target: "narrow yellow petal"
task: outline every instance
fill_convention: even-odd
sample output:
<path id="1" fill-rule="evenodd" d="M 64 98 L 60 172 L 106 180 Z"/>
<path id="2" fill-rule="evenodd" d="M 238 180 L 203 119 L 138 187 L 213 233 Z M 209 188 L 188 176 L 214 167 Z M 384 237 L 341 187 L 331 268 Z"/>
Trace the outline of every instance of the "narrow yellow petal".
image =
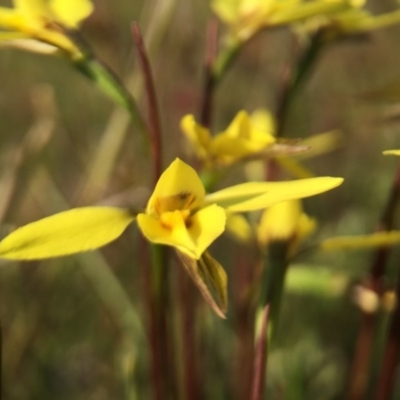
<path id="1" fill-rule="evenodd" d="M 398 245 L 400 244 L 400 231 L 392 231 L 388 232 L 380 232 L 368 235 L 343 236 L 335 237 L 327 239 L 320 244 L 320 247 L 324 250 L 349 250 L 366 249 L 380 247 L 388 247 Z"/>
<path id="2" fill-rule="evenodd" d="M 117 238 L 135 218 L 126 210 L 108 207 L 85 207 L 70 210 L 39 220 L 17 229 L 0 242 L 0 258 L 19 260 L 25 260 L 40 259 L 63 256 L 95 249 L 101 247 Z"/>
<path id="3" fill-rule="evenodd" d="M 251 211 L 264 208 L 281 201 L 304 198 L 325 192 L 338 186 L 343 183 L 343 178 L 325 177 L 319 177 L 317 178 L 311 178 L 294 181 L 280 182 L 250 182 L 233 186 L 216 192 L 206 196 L 206 203 L 215 203 L 233 212 L 240 212 Z"/>
<path id="4" fill-rule="evenodd" d="M 388 151 L 384 151 L 383 154 L 386 155 L 391 155 L 400 156 L 400 150 L 386 150 Z"/>

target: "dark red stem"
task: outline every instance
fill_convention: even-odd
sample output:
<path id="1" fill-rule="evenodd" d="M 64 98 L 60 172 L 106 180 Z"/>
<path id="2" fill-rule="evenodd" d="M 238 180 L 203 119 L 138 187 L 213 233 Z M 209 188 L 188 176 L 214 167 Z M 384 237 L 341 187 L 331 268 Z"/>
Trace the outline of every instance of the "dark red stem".
<path id="1" fill-rule="evenodd" d="M 372 349 L 372 345 L 377 319 L 377 315 L 364 312 L 362 318 L 361 325 L 356 342 L 356 347 L 350 374 L 348 397 L 349 400 L 359 400 L 363 399 L 366 389 L 369 367 L 369 362 Z M 386 270 L 386 264 L 391 248 L 385 247 L 377 250 L 372 263 L 369 276 L 365 279 L 364 286 L 369 289 L 374 291 L 380 299 L 384 292 L 383 280 Z M 392 230 L 395 213 L 400 197 L 400 164 L 395 174 L 389 196 L 378 224 L 377 231 Z M 378 384 L 378 388 L 382 386 L 381 379 L 391 383 L 394 371 L 387 371 L 381 374 Z M 393 324 L 397 323 L 394 318 Z M 391 390 L 388 387 L 384 390 Z M 396 338 L 397 343 L 400 338 Z M 390 378 L 387 374 L 391 375 Z"/>
<path id="2" fill-rule="evenodd" d="M 132 32 L 136 47 L 138 52 L 139 60 L 144 79 L 148 104 L 149 131 L 154 165 L 154 184 L 156 184 L 162 172 L 162 133 L 160 123 L 156 93 L 151 68 L 138 23 L 134 22 L 132 25 Z"/>
<path id="3" fill-rule="evenodd" d="M 253 377 L 252 391 L 251 400 L 262 400 L 264 391 L 266 372 L 267 356 L 268 342 L 267 333 L 268 319 L 269 309 L 269 305 L 266 305 L 262 312 L 262 320 L 260 332 L 256 343 L 254 364 Z"/>

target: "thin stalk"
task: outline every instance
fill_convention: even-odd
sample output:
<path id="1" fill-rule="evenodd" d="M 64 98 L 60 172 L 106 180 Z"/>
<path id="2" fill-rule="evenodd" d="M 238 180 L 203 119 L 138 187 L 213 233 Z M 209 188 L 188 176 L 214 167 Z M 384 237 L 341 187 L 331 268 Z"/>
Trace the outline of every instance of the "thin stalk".
<path id="1" fill-rule="evenodd" d="M 169 326 L 167 322 L 167 315 L 169 307 L 168 278 L 168 254 L 166 248 L 158 245 L 151 245 L 151 271 L 150 276 L 147 276 L 150 286 L 150 293 L 149 304 L 151 312 L 150 329 L 151 333 L 153 374 L 155 386 L 155 393 L 156 399 L 176 398 L 174 384 L 175 380 L 170 355 L 174 353 L 170 349 L 171 344 Z M 162 172 L 162 135 L 158 109 L 158 105 L 153 77 L 150 64 L 139 27 L 137 23 L 132 23 L 132 34 L 137 49 L 145 85 L 145 91 L 147 95 L 148 109 L 149 131 L 153 165 L 153 184 L 156 184 Z"/>
<path id="2" fill-rule="evenodd" d="M 198 347 L 196 341 L 196 321 L 197 295 L 193 290 L 192 284 L 183 268 L 178 268 L 179 299 L 181 319 L 181 330 L 180 335 L 182 342 L 183 385 L 184 400 L 199 400 L 203 398 L 202 387 L 200 382 L 202 382 L 201 373 L 198 367 Z"/>
<path id="3" fill-rule="evenodd" d="M 251 392 L 253 376 L 254 356 L 254 311 L 253 293 L 252 286 L 254 286 L 254 266 L 256 262 L 254 253 L 258 253 L 253 247 L 249 250 L 247 243 L 245 244 L 238 244 L 235 249 L 235 264 L 232 269 L 231 284 L 233 297 L 231 303 L 232 312 L 235 317 L 235 324 L 234 328 L 237 336 L 237 339 L 233 357 L 235 361 L 234 364 L 235 368 L 233 376 L 233 391 L 235 400 L 248 400 Z"/>
<path id="4" fill-rule="evenodd" d="M 142 71 L 144 78 L 148 103 L 149 121 L 149 130 L 152 153 L 154 169 L 154 184 L 156 184 L 162 172 L 162 135 L 156 93 L 152 71 L 139 27 L 137 23 L 132 23 L 132 32 L 138 53 Z"/>
<path id="5" fill-rule="evenodd" d="M 387 310 L 381 309 L 376 316 L 376 327 L 373 340 L 368 374 L 369 377 L 366 388 L 366 400 L 373 400 L 375 397 L 375 393 L 379 376 L 380 369 L 382 365 L 383 355 L 385 350 L 388 330 L 389 326 L 390 318 L 391 317 Z"/>
<path id="6" fill-rule="evenodd" d="M 371 377 L 369 371 L 373 371 L 371 364 L 371 356 L 374 345 L 374 333 L 379 328 L 377 316 L 364 312 L 362 316 L 362 320 L 358 336 L 356 340 L 356 347 L 350 374 L 349 384 L 347 398 L 350 400 L 362 400 L 365 395 L 368 382 L 374 377 Z M 390 252 L 389 248 L 384 247 L 377 250 L 372 263 L 369 276 L 365 279 L 364 286 L 367 288 L 374 291 L 380 299 L 384 293 L 383 280 L 386 271 L 386 266 L 388 257 Z M 382 213 L 378 226 L 377 231 L 384 231 L 393 229 L 393 223 L 400 196 L 400 163 L 396 171 L 387 201 Z M 387 375 L 380 378 L 387 380 Z M 378 388 L 382 384 L 378 382 Z"/>
<path id="7" fill-rule="evenodd" d="M 259 310 L 263 309 L 269 303 L 269 326 L 268 333 L 270 345 L 273 340 L 278 323 L 281 301 L 285 277 L 288 266 L 287 257 L 289 243 L 286 241 L 277 241 L 271 243 L 268 247 L 268 254 L 265 260 L 264 270 L 261 285 L 261 292 L 259 302 Z"/>
<path id="8" fill-rule="evenodd" d="M 0 324 L 0 400 L 2 400 L 3 387 L 2 383 L 3 367 L 3 334 L 2 327 Z"/>
<path id="9" fill-rule="evenodd" d="M 301 55 L 297 63 L 296 69 L 291 74 L 288 68 L 284 69 L 281 80 L 283 88 L 281 92 L 276 116 L 277 122 L 277 126 L 276 137 L 282 137 L 285 132 L 285 124 L 287 120 L 287 114 L 293 101 L 293 100 L 299 89 L 310 72 L 320 54 L 321 49 L 323 48 L 322 33 L 317 33 L 312 38 L 309 45 Z"/>
<path id="10" fill-rule="evenodd" d="M 101 90 L 115 102 L 124 108 L 129 112 L 132 121 L 136 128 L 144 135 L 147 131 L 147 127 L 146 127 L 140 112 L 133 98 L 116 75 L 100 61 L 91 56 L 90 57 L 86 57 L 74 62 L 77 69 L 84 75 L 96 84 L 97 87 Z"/>
<path id="11" fill-rule="evenodd" d="M 297 66 L 293 72 L 289 66 L 285 67 L 281 76 L 281 91 L 279 95 L 276 116 L 277 125 L 275 137 L 280 138 L 284 136 L 286 128 L 288 112 L 295 97 L 318 58 L 323 47 L 322 32 L 319 32 L 313 36 L 310 43 L 300 56 L 297 62 Z M 271 159 L 266 164 L 266 180 L 275 181 L 279 171 L 279 166 L 275 160 Z"/>
<path id="12" fill-rule="evenodd" d="M 385 400 L 390 399 L 393 394 L 395 383 L 396 385 L 396 374 L 400 357 L 400 307 L 397 306 L 393 314 L 391 323 L 389 327 L 388 337 L 384 351 L 383 360 L 381 364 L 381 369 L 379 374 L 375 400 Z M 396 291 L 397 299 L 400 299 L 400 280 L 398 275 Z"/>
<path id="13" fill-rule="evenodd" d="M 217 54 L 217 49 L 218 31 L 216 22 L 214 20 L 209 24 L 207 36 L 207 46 L 204 78 L 203 95 L 200 110 L 200 124 L 206 127 L 210 127 L 213 108 L 213 101 L 216 88 L 232 64 L 241 48 L 242 43 L 232 38 L 224 49 Z"/>
<path id="14" fill-rule="evenodd" d="M 252 391 L 252 400 L 261 400 L 265 386 L 265 377 L 266 365 L 268 358 L 268 352 L 273 342 L 278 321 L 285 276 L 288 265 L 287 259 L 288 245 L 289 243 L 285 241 L 277 241 L 269 244 L 264 266 L 263 275 L 261 279 L 261 290 L 259 300 L 258 311 L 256 315 L 256 327 L 255 331 L 256 337 L 256 343 L 254 365 Z"/>
<path id="15" fill-rule="evenodd" d="M 267 331 L 268 323 L 269 307 L 267 304 L 262 311 L 261 316 L 261 326 L 260 330 L 259 335 L 256 341 L 254 363 L 253 372 L 253 376 L 252 391 L 251 400 L 261 400 L 263 397 L 263 395 L 265 384 L 267 366 L 268 346 L 268 338 Z"/>
<path id="16" fill-rule="evenodd" d="M 208 24 L 206 46 L 206 57 L 205 64 L 203 96 L 200 113 L 200 124 L 205 127 L 210 127 L 211 120 L 212 116 L 215 79 L 213 72 L 213 66 L 215 62 L 217 54 L 218 26 L 216 20 L 213 20 Z"/>

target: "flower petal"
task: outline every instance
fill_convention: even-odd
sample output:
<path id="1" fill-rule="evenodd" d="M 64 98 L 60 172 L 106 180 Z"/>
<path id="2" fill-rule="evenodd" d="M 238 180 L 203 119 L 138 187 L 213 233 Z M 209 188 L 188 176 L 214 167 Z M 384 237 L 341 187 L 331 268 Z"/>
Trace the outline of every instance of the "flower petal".
<path id="1" fill-rule="evenodd" d="M 205 159 L 210 156 L 209 152 L 210 150 L 211 138 L 209 130 L 196 123 L 195 119 L 193 115 L 187 115 L 182 118 L 181 123 L 181 128 L 184 133 L 195 149 L 199 157 Z"/>
<path id="2" fill-rule="evenodd" d="M 142 213 L 138 215 L 137 220 L 139 227 L 146 238 L 153 243 L 168 245 L 176 248 L 180 251 L 195 259 L 199 259 L 207 247 L 224 231 L 226 218 L 224 210 L 216 205 L 212 205 L 201 210 L 191 217 L 190 222 L 190 228 L 186 227 L 185 222 L 180 211 L 174 211 L 174 223 L 171 228 L 165 227 L 158 218 Z"/>
<path id="3" fill-rule="evenodd" d="M 222 266 L 206 252 L 203 255 L 200 260 L 193 259 L 184 253 L 177 251 L 177 254 L 187 272 L 199 290 L 205 301 L 219 317 L 226 318 L 225 314 L 227 307 L 227 276 Z"/>
<path id="4" fill-rule="evenodd" d="M 189 232 L 196 247 L 196 258 L 199 258 L 215 239 L 221 235 L 225 229 L 226 215 L 224 209 L 214 204 L 204 208 L 197 212 L 191 219 L 191 225 L 189 228 Z"/>
<path id="5" fill-rule="evenodd" d="M 174 211 L 174 225 L 172 228 L 168 228 L 162 225 L 159 219 L 155 218 L 152 216 L 142 213 L 137 216 L 138 225 L 145 237 L 151 242 L 171 246 L 177 248 L 182 252 L 193 258 L 198 258 L 198 255 L 196 251 L 196 246 L 185 225 L 185 222 L 179 211 Z"/>
<path id="6" fill-rule="evenodd" d="M 320 177 L 283 182 L 252 182 L 236 185 L 216 192 L 206 196 L 206 203 L 215 203 L 232 212 L 240 212 L 251 211 L 264 208 L 281 201 L 304 198 L 325 192 L 338 186 L 343 182 L 343 178 L 325 177 Z"/>
<path id="7" fill-rule="evenodd" d="M 18 11 L 4 7 L 0 7 L 0 27 L 3 29 L 14 30 L 18 30 L 21 25 L 22 23 L 23 25 L 23 17 Z"/>
<path id="8" fill-rule="evenodd" d="M 176 158 L 161 176 L 148 203 L 147 212 L 150 214 L 154 212 L 154 208 L 158 199 L 166 198 L 180 195 L 181 194 L 190 194 L 194 196 L 195 202 L 191 205 L 191 209 L 200 206 L 203 202 L 205 194 L 205 189 L 198 175 L 194 169 L 182 161 L 178 158 Z"/>
<path id="9" fill-rule="evenodd" d="M 62 212 L 26 225 L 14 231 L 0 242 L 0 258 L 25 260 L 41 259 L 68 255 L 95 249 L 101 247 L 117 238 L 135 218 L 126 210 L 108 207 L 84 207 Z"/>
<path id="10" fill-rule="evenodd" d="M 92 2 L 89 0 L 51 0 L 50 7 L 56 18 L 67 26 L 71 28 L 77 28 L 80 22 L 88 17 L 92 13 L 94 8 Z"/>

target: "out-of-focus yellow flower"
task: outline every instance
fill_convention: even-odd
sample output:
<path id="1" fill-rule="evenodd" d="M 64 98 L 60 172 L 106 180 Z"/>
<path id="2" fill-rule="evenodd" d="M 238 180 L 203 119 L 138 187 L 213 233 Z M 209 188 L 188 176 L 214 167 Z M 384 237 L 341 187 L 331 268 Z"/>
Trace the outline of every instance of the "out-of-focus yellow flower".
<path id="1" fill-rule="evenodd" d="M 317 15 L 326 15 L 345 10 L 352 6 L 352 0 L 316 0 L 312 1 L 294 0 L 211 0 L 211 7 L 221 20 L 225 22 L 231 29 L 233 36 L 239 40 L 244 41 L 248 39 L 261 29 L 270 26 L 285 25 L 300 22 Z"/>
<path id="2" fill-rule="evenodd" d="M 297 27 L 299 32 L 309 34 L 318 30 L 324 30 L 324 40 L 331 40 L 343 36 L 363 33 L 383 28 L 400 22 L 400 9 L 394 11 L 378 15 L 374 15 L 362 8 L 364 1 L 353 1 L 349 9 L 327 15 L 318 15 L 305 21 Z"/>
<path id="3" fill-rule="evenodd" d="M 82 55 L 80 51 L 71 38 L 70 32 L 78 27 L 81 21 L 88 17 L 93 12 L 93 6 L 90 0 L 13 0 L 14 8 L 0 7 L 0 28 L 3 32 L 0 33 L 0 40 L 8 42 L 12 45 L 18 46 L 22 46 L 29 50 L 36 51 L 51 51 L 59 49 L 65 52 L 73 59 L 79 59 Z"/>
<path id="4" fill-rule="evenodd" d="M 387 150 L 382 153 L 385 155 L 391 155 L 400 156 L 400 150 Z"/>
<path id="5" fill-rule="evenodd" d="M 273 135 L 274 126 L 272 116 L 268 119 L 267 115 L 255 114 L 255 120 L 244 111 L 240 111 L 225 131 L 221 132 L 214 136 L 211 136 L 210 131 L 197 123 L 193 115 L 187 115 L 181 119 L 181 127 L 186 136 L 192 144 L 199 158 L 203 159 L 207 166 L 215 164 L 224 165 L 228 165 L 242 159 L 261 152 L 276 143 L 276 139 Z"/>
<path id="6" fill-rule="evenodd" d="M 300 242 L 313 232 L 316 228 L 316 221 L 303 212 L 302 206 L 300 200 L 291 200 L 278 203 L 272 206 L 263 212 L 257 231 L 258 242 L 264 247 L 270 242 L 281 241 L 290 242 L 290 249 L 289 253 L 292 253 L 298 246 Z"/>

